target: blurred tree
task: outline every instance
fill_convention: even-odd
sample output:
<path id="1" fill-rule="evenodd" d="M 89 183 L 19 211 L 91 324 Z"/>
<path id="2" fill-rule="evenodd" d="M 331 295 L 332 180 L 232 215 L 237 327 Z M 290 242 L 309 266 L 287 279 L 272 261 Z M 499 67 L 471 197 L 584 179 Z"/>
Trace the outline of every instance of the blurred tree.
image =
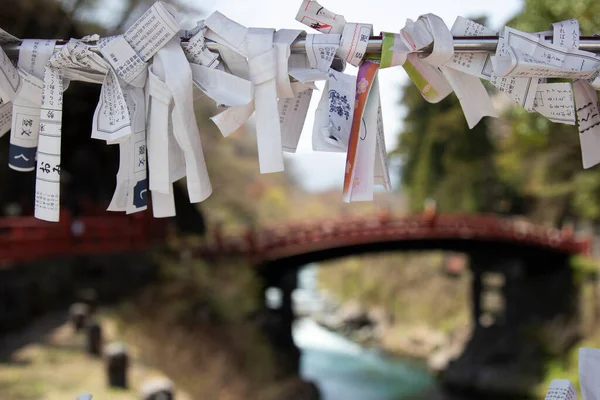
<path id="1" fill-rule="evenodd" d="M 507 124 L 506 133 L 499 142 L 498 163 L 501 175 L 515 191 L 535 199 L 535 203 L 530 212 L 530 216 L 537 220 L 560 225 L 568 218 L 576 217 L 596 220 L 600 219 L 600 210 L 596 200 L 600 194 L 600 171 L 597 167 L 585 171 L 582 166 L 578 129 L 573 126 L 552 123 L 538 114 L 531 114 L 517 107 L 510 107 L 504 118 Z M 540 0 L 525 0 L 523 10 L 506 25 L 525 31 L 532 32 L 547 30 L 551 23 L 573 18 L 578 18 L 583 35 L 590 35 L 600 31 L 600 20 L 596 17 L 600 11 L 600 3 L 590 0 L 562 0 L 551 2 Z"/>
<path id="2" fill-rule="evenodd" d="M 116 34 L 123 32 L 149 8 L 157 1 L 155 0 L 121 0 L 115 3 L 111 6 L 115 11 L 110 13 L 110 19 L 106 19 L 99 11 L 107 6 L 106 1 L 96 0 L 59 0 L 69 19 L 76 21 L 77 24 L 83 27 L 89 27 L 93 29 L 93 33 Z M 202 14 L 201 8 L 191 4 L 184 0 L 162 0 L 166 3 L 173 5 L 179 12 L 181 17 L 193 20 Z M 92 31 L 88 32 L 85 28 L 86 33 L 91 33 Z M 100 28 L 99 32 L 96 28 Z"/>
<path id="3" fill-rule="evenodd" d="M 435 199 L 438 207 L 442 211 L 517 213 L 522 211 L 521 199 L 501 180 L 495 159 L 496 145 L 491 135 L 489 120 L 485 119 L 472 129 L 468 128 L 458 99 L 452 94 L 438 104 L 430 104 L 424 100 L 416 87 L 410 81 L 404 88 L 404 94 L 401 102 L 407 109 L 403 131 L 400 135 L 397 151 L 402 159 L 401 182 L 408 195 L 410 206 L 413 210 L 421 210 L 427 198 Z M 485 19 L 479 17 L 478 22 L 485 24 Z"/>
<path id="4" fill-rule="evenodd" d="M 597 169 L 583 170 L 578 134 L 576 127 L 552 123 L 538 114 L 531 114 L 510 103 L 499 121 L 488 119 L 481 122 L 472 130 L 468 129 L 457 99 L 453 95 L 438 104 L 427 104 L 413 86 L 408 85 L 401 103 L 408 108 L 404 130 L 400 136 L 398 152 L 403 158 L 402 183 L 409 194 L 412 209 L 419 209 L 427 197 L 435 198 L 441 211 L 495 212 L 523 214 L 540 222 L 560 225 L 568 218 L 576 217 L 600 219 L 600 210 L 595 201 L 600 193 L 600 174 Z M 600 4 L 589 0 L 548 2 L 541 0 L 526 0 L 522 11 L 506 24 L 524 31 L 535 32 L 548 29 L 551 23 L 572 18 L 579 18 L 583 34 L 593 34 L 600 26 L 600 20 L 593 18 L 600 10 Z M 496 92 L 495 96 L 504 96 Z"/>
<path id="5" fill-rule="evenodd" d="M 492 211 L 494 186 L 493 178 L 496 174 L 492 158 L 494 147 L 488 136 L 488 129 L 484 121 L 469 131 L 456 96 L 450 96 L 438 104 L 427 103 L 422 97 L 418 89 L 411 83 L 405 87 L 402 103 L 408 110 L 404 123 L 405 128 L 400 137 L 398 150 L 404 160 L 401 178 L 404 186 L 408 192 L 412 209 L 422 209 L 425 199 L 434 197 L 440 210 L 445 211 Z"/>

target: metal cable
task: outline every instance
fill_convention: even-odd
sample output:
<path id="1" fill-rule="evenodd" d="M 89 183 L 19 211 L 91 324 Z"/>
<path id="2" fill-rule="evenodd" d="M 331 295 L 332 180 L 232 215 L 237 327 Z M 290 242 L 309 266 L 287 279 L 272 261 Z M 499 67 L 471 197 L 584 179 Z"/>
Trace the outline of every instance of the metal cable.
<path id="1" fill-rule="evenodd" d="M 498 41 L 498 37 L 494 36 L 479 36 L 475 37 L 454 37 L 454 52 L 476 52 L 495 53 Z M 582 50 L 596 53 L 600 53 L 600 37 L 592 36 L 594 37 L 581 37 L 579 49 Z M 381 52 L 382 40 L 382 36 L 372 36 L 369 41 L 366 52 L 368 54 L 378 54 Z M 9 44 L 2 47 L 10 58 L 17 58 L 20 47 L 20 44 Z M 297 39 L 291 46 L 292 53 L 301 53 L 305 52 L 305 39 Z M 207 40 L 206 44 L 209 50 L 213 51 L 217 51 L 217 43 Z M 56 51 L 60 50 L 67 41 L 61 40 L 57 40 Z M 89 44 L 90 51 L 100 52 L 96 44 Z M 416 52 L 427 53 L 431 52 L 430 47 Z M 545 40 L 550 43 L 552 42 L 552 37 L 546 37 Z M 187 46 L 187 40 L 182 40 L 182 46 Z"/>

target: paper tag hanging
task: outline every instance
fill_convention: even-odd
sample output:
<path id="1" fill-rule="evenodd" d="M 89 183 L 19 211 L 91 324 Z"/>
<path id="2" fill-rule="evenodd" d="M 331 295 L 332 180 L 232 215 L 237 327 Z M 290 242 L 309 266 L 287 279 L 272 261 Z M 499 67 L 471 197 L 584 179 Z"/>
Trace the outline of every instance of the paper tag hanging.
<path id="1" fill-rule="evenodd" d="M 127 106 L 124 95 L 115 71 L 111 68 L 107 74 L 102 85 L 99 101 L 93 117 L 92 133 L 91 138 L 96 139 L 105 140 L 110 142 L 115 141 L 128 136 L 132 133 L 131 121 L 127 110 Z"/>
<path id="2" fill-rule="evenodd" d="M 12 103 L 5 103 L 0 99 L 0 137 L 2 137 L 5 133 L 9 131 L 11 127 L 12 111 Z"/>
<path id="3" fill-rule="evenodd" d="M 346 24 L 346 22 L 343 16 L 335 14 L 321 6 L 317 1 L 311 0 L 304 0 L 301 5 L 295 19 L 304 24 L 325 34 L 338 33 L 342 33 Z"/>
<path id="4" fill-rule="evenodd" d="M 31 171 L 35 169 L 36 161 L 35 161 L 40 123 L 40 111 L 42 96 L 44 69 L 47 62 L 53 54 L 56 42 L 52 40 L 24 40 L 21 45 L 18 64 L 21 83 L 13 104 L 12 125 L 9 150 L 9 167 L 18 171 Z"/>
<path id="5" fill-rule="evenodd" d="M 220 63 L 218 60 L 218 54 L 210 51 L 208 49 L 205 42 L 205 33 L 207 28 L 203 22 L 198 27 L 198 32 L 196 33 L 189 39 L 188 44 L 184 49 L 186 56 L 191 63 L 205 66 L 209 68 L 216 68 Z"/>
<path id="6" fill-rule="evenodd" d="M 128 87 L 124 93 L 128 111 L 132 124 L 133 134 L 119 141 L 120 161 L 116 189 L 107 211 L 125 211 L 129 214 L 147 209 L 148 191 L 146 145 L 145 114 L 145 102 L 143 89 L 139 88 Z"/>
<path id="7" fill-rule="evenodd" d="M 193 81 L 191 68 L 178 41 L 170 41 L 158 52 L 157 57 L 164 69 L 165 82 L 173 97 L 173 108 L 172 112 L 173 134 L 184 155 L 186 167 L 186 180 L 190 202 L 195 203 L 203 201 L 212 193 L 212 188 L 208 174 L 197 124 L 193 107 L 193 97 L 192 93 Z"/>
<path id="8" fill-rule="evenodd" d="M 147 65 L 126 40 L 124 36 L 112 36 L 114 37 L 102 38 L 98 43 L 98 47 L 105 60 L 109 62 L 113 69 L 116 75 L 120 77 L 125 83 L 137 87 L 143 87 L 147 78 Z"/>
<path id="9" fill-rule="evenodd" d="M 149 9 L 127 30 L 123 36 L 127 43 L 131 45 L 136 54 L 145 62 L 149 61 L 158 51 L 162 47 L 178 34 L 180 29 L 178 21 L 179 17 L 171 5 L 166 4 L 161 1 L 158 1 Z"/>
<path id="10" fill-rule="evenodd" d="M 40 117 L 39 140 L 37 156 L 36 181 L 36 193 L 35 216 L 40 219 L 51 221 L 58 221 L 60 212 L 60 172 L 62 119 L 63 85 L 70 79 L 82 80 L 88 82 L 100 82 L 108 71 L 108 67 L 101 57 L 91 52 L 83 40 L 75 40 L 71 39 L 60 52 L 54 53 L 46 65 L 45 69 Z"/>
<path id="11" fill-rule="evenodd" d="M 345 25 L 340 43 L 340 47 L 338 53 L 342 59 L 354 66 L 359 66 L 366 53 L 369 41 L 373 28 L 372 24 L 353 23 L 349 23 Z"/>
<path id="12" fill-rule="evenodd" d="M 278 104 L 278 109 L 280 120 L 283 150 L 287 152 L 295 152 L 298 145 L 305 122 L 313 92 L 312 88 L 303 89 L 304 85 L 295 82 L 292 87 L 297 86 L 299 88 L 294 98 L 289 98 L 279 99 Z"/>
<path id="13" fill-rule="evenodd" d="M 357 77 L 356 90 L 356 104 L 354 112 L 352 129 L 348 149 L 343 194 L 344 202 L 372 200 L 375 178 L 375 160 L 377 149 L 377 137 L 379 129 L 379 92 L 377 80 L 378 64 L 367 60 L 361 66 Z"/>
<path id="14" fill-rule="evenodd" d="M 588 82 L 582 80 L 578 80 L 574 82 L 575 99 L 577 116 L 579 123 L 580 142 L 582 154 L 583 167 L 587 169 L 599 163 L 600 163 L 600 111 L 598 103 L 598 96 L 595 90 L 590 86 Z"/>
<path id="15" fill-rule="evenodd" d="M 456 64 L 456 58 L 453 53 L 449 63 L 440 66 L 440 69 L 459 100 L 461 107 L 470 130 L 484 117 L 498 117 L 487 91 L 478 77 L 450 67 Z M 460 27 L 457 28 L 453 27 L 448 36 L 445 45 L 450 48 L 446 50 L 449 54 L 452 49 L 452 36 L 458 36 L 463 32 Z M 432 19 L 430 21 L 435 30 L 439 34 L 443 29 L 442 24 L 439 20 Z M 434 37 L 435 42 L 439 41 Z"/>
<path id="16" fill-rule="evenodd" d="M 569 380 L 563 379 L 555 379 L 550 382 L 549 388 L 546 395 L 545 400 L 577 400 L 577 391 Z"/>
<path id="17" fill-rule="evenodd" d="M 353 124 L 353 120 L 356 89 L 356 77 L 333 70 L 329 70 L 328 81 L 323 91 L 322 98 L 315 113 L 315 119 L 313 127 L 313 151 L 345 152 L 348 148 L 348 143 Z"/>
<path id="18" fill-rule="evenodd" d="M 39 148 L 37 155 L 36 182 L 35 217 L 42 220 L 58 222 L 60 210 L 60 183 L 61 161 L 61 136 L 63 89 L 63 76 L 61 70 L 48 66 L 45 71 L 44 78 L 43 94 L 40 115 Z"/>
<path id="19" fill-rule="evenodd" d="M 0 48 L 0 98 L 5 102 L 13 101 L 19 86 L 20 80 L 19 74 L 2 48 Z"/>

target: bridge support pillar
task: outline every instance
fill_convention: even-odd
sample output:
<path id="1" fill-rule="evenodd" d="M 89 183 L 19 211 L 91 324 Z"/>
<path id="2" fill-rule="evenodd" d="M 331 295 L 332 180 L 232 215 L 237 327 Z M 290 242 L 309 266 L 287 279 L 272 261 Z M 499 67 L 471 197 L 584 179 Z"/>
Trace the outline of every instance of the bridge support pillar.
<path id="1" fill-rule="evenodd" d="M 263 317 L 263 328 L 269 342 L 273 348 L 277 364 L 282 374 L 287 375 L 297 375 L 299 372 L 300 352 L 293 339 L 292 331 L 293 323 L 295 318 L 293 306 L 292 293 L 297 287 L 297 269 L 290 269 L 278 274 L 265 277 L 265 289 L 270 288 L 274 288 L 278 289 L 279 295 L 279 300 L 275 306 L 269 306 L 266 301 L 262 311 Z"/>
<path id="2" fill-rule="evenodd" d="M 514 395 L 527 393 L 542 378 L 544 371 L 544 361 L 549 354 L 562 354 L 574 343 L 579 331 L 578 292 L 574 284 L 572 271 L 568 263 L 568 258 L 559 255 L 485 254 L 471 254 L 471 268 L 473 272 L 472 295 L 473 333 L 461 356 L 450 364 L 443 376 L 445 384 L 477 391 Z"/>

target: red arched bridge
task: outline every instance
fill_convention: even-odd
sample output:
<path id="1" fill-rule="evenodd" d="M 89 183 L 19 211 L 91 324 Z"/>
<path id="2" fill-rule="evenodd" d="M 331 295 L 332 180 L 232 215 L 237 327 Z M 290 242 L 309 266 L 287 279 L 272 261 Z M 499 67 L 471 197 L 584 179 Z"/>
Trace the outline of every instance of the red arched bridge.
<path id="1" fill-rule="evenodd" d="M 167 222 L 163 219 L 154 219 L 151 213 L 139 213 L 128 216 L 104 212 L 75 219 L 71 217 L 69 213 L 63 211 L 59 223 L 51 223 L 39 220 L 31 216 L 21 217 L 8 217 L 0 218 L 0 268 L 5 268 L 14 264 L 61 257 L 67 257 L 86 254 L 95 254 L 142 251 L 157 243 L 164 242 L 167 232 Z"/>
<path id="2" fill-rule="evenodd" d="M 569 228 L 558 229 L 541 226 L 516 218 L 504 217 L 496 215 L 444 214 L 427 213 L 423 214 L 398 216 L 386 214 L 368 217 L 340 217 L 332 219 L 284 224 L 261 230 L 248 230 L 244 235 L 223 237 L 218 230 L 204 245 L 195 249 L 195 255 L 203 257 L 238 256 L 248 256 L 255 265 L 284 262 L 295 264 L 323 260 L 357 253 L 390 250 L 444 249 L 468 252 L 489 250 L 495 252 L 514 251 L 535 253 L 539 252 L 564 255 L 587 254 L 590 250 L 590 241 L 577 235 Z"/>
<path id="3" fill-rule="evenodd" d="M 260 230 L 249 230 L 238 236 L 221 236 L 219 229 L 202 245 L 194 249 L 195 255 L 203 257 L 246 256 L 256 265 L 284 261 L 296 263 L 316 261 L 358 253 L 389 250 L 447 249 L 467 252 L 474 249 L 526 250 L 565 255 L 590 253 L 589 239 L 578 237 L 569 229 L 558 230 L 537 225 L 518 219 L 492 215 L 430 214 L 397 216 L 388 214 L 368 217 L 349 217 L 284 224 Z M 129 216 L 102 214 L 74 219 L 64 212 L 59 223 L 49 223 L 30 217 L 9 217 L 0 219 L 0 267 L 18 263 L 72 255 L 140 251 L 164 240 L 167 234 L 166 220 L 152 218 L 151 213 L 140 213 Z"/>

